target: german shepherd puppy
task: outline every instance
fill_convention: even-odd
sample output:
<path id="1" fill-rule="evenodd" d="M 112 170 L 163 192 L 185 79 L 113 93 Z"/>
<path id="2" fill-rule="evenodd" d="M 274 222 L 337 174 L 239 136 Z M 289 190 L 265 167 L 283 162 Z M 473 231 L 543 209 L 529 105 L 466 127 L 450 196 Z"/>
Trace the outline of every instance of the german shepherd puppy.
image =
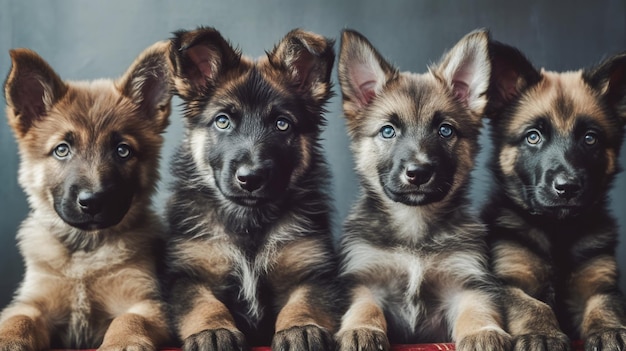
<path id="1" fill-rule="evenodd" d="M 8 120 L 16 136 L 21 156 L 19 182 L 28 196 L 31 212 L 17 233 L 18 244 L 26 266 L 25 276 L 13 301 L 0 315 L 0 350 L 5 351 L 100 347 L 101 351 L 153 350 L 168 339 L 169 332 L 156 274 L 157 253 L 164 243 L 164 231 L 157 216 L 149 208 L 158 177 L 158 164 L 163 132 L 168 123 L 172 87 L 166 41 L 145 50 L 120 79 L 85 82 L 64 82 L 38 54 L 26 49 L 11 50 L 12 67 L 5 84 Z"/>
<path id="2" fill-rule="evenodd" d="M 362 192 L 346 222 L 340 250 L 342 260 L 341 275 L 349 283 L 351 304 L 343 318 L 337 341 L 341 350 L 388 350 L 390 343 L 456 341 L 458 350 L 503 350 L 510 344 L 510 337 L 503 329 L 495 284 L 488 271 L 484 227 L 468 210 L 466 195 L 469 178 L 478 149 L 478 140 L 490 74 L 487 31 L 478 31 L 468 34 L 424 74 L 402 73 L 385 61 L 364 36 L 347 29 L 342 36 L 339 63 L 339 78 L 343 95 L 343 105 Z"/>
<path id="3" fill-rule="evenodd" d="M 550 350 L 567 350 L 570 344 L 563 331 L 571 337 L 586 339 L 585 350 L 622 350 L 626 345 L 624 302 L 617 283 L 618 276 L 615 249 L 617 242 L 616 222 L 607 209 L 607 193 L 618 170 L 617 162 L 626 122 L 626 54 L 617 55 L 590 69 L 561 73 L 539 71 L 516 49 L 494 41 L 490 46 L 493 68 L 487 115 L 491 120 L 494 151 L 491 167 L 497 181 L 482 215 L 489 228 L 493 271 L 506 285 L 506 298 L 508 329 L 515 338 L 515 349 Z"/>
<path id="4" fill-rule="evenodd" d="M 335 282 L 337 271 L 330 227 L 330 209 L 327 196 L 329 173 L 321 152 L 319 140 L 325 104 L 331 95 L 330 76 L 334 60 L 333 42 L 318 35 L 300 30 L 292 30 L 265 56 L 255 61 L 241 55 L 214 28 L 200 28 L 196 30 L 177 32 L 171 42 L 177 92 L 184 101 L 186 134 L 173 162 L 173 173 L 176 178 L 168 210 L 168 216 L 172 238 L 168 246 L 170 286 L 175 329 L 182 340 L 184 350 L 238 350 L 250 345 L 271 345 L 274 350 L 326 350 L 332 348 L 332 335 L 336 327 Z"/>

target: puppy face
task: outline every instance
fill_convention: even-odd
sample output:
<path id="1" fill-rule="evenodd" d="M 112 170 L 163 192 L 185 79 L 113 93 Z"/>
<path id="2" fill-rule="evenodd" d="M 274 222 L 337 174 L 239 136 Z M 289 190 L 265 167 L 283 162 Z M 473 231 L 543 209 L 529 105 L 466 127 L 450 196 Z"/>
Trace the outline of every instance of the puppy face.
<path id="1" fill-rule="evenodd" d="M 165 43 L 158 43 L 139 58 L 119 81 L 64 82 L 41 57 L 28 49 L 11 50 L 12 68 L 5 85 L 9 122 L 15 131 L 21 154 L 20 182 L 27 193 L 32 207 L 47 213 L 54 213 L 67 224 L 82 230 L 95 230 L 107 228 L 119 224 L 130 210 L 134 201 L 146 204 L 158 178 L 155 174 L 162 139 L 160 134 L 166 126 L 169 112 L 170 88 Z"/>
<path id="2" fill-rule="evenodd" d="M 365 188 L 378 193 L 384 193 L 390 200 L 411 206 L 425 205 L 440 202 L 466 183 L 477 149 L 481 113 L 485 104 L 484 93 L 487 89 L 489 74 L 487 47 L 488 36 L 486 32 L 474 32 L 465 37 L 426 74 L 400 73 L 387 62 L 362 35 L 352 31 L 344 31 L 339 62 L 339 75 L 343 96 L 343 104 L 358 170 Z"/>
<path id="3" fill-rule="evenodd" d="M 626 60 L 623 55 L 612 58 L 595 68 L 574 72 L 558 73 L 535 70 L 518 51 L 495 42 L 491 49 L 495 67 L 500 73 L 494 76 L 491 92 L 494 104 L 489 114 L 493 121 L 493 136 L 497 151 L 496 174 L 502 181 L 508 196 L 530 212 L 564 218 L 575 215 L 605 198 L 611 180 L 617 171 L 617 158 L 623 136 L 624 114 L 624 93 Z"/>
<path id="4" fill-rule="evenodd" d="M 177 33 L 173 41 L 174 50 L 173 59 L 177 72 L 176 87 L 187 105 L 188 141 L 194 157 L 195 166 L 205 183 L 218 189 L 225 203 L 246 207 L 253 207 L 280 202 L 308 170 L 311 160 L 310 151 L 317 147 L 317 141 L 323 121 L 323 106 L 330 96 L 330 74 L 334 58 L 331 41 L 317 35 L 299 30 L 292 31 L 266 56 L 255 62 L 242 56 L 229 45 L 215 29 L 203 28 L 194 31 Z"/>

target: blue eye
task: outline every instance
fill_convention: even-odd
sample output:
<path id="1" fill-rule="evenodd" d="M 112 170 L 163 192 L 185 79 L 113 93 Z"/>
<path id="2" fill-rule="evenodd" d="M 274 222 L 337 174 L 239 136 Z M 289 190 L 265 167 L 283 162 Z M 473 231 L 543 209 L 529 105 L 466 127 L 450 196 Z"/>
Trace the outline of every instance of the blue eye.
<path id="1" fill-rule="evenodd" d="M 66 143 L 62 143 L 58 145 L 57 145 L 54 150 L 54 154 L 57 158 L 62 159 L 68 157 L 70 153 L 70 146 Z"/>
<path id="2" fill-rule="evenodd" d="M 125 143 L 119 143 L 116 148 L 116 152 L 118 156 L 119 157 L 123 159 L 129 158 L 131 156 L 132 152 L 132 151 L 129 145 Z"/>
<path id="3" fill-rule="evenodd" d="M 591 146 L 595 145 L 598 141 L 598 137 L 596 133 L 592 132 L 587 132 L 584 137 L 584 141 L 586 145 Z"/>
<path id="4" fill-rule="evenodd" d="M 542 138 L 540 133 L 536 130 L 532 130 L 528 132 L 526 136 L 526 140 L 529 144 L 534 145 L 535 145 L 541 142 Z"/>
<path id="5" fill-rule="evenodd" d="M 230 119 L 229 119 L 228 115 L 227 115 L 223 113 L 219 113 L 215 118 L 215 124 L 217 128 L 222 129 L 228 129 L 231 125 Z"/>
<path id="6" fill-rule="evenodd" d="M 380 136 L 385 139 L 390 139 L 395 137 L 396 135 L 395 129 L 391 126 L 390 125 L 386 125 L 382 127 L 379 132 Z"/>
<path id="7" fill-rule="evenodd" d="M 454 134 L 454 130 L 455 131 L 453 126 L 447 123 L 444 123 L 440 125 L 439 130 L 439 135 L 445 138 L 449 138 Z"/>
<path id="8" fill-rule="evenodd" d="M 283 118 L 280 118 L 276 120 L 276 128 L 280 131 L 287 131 L 290 127 L 291 124 L 290 123 L 287 119 Z"/>

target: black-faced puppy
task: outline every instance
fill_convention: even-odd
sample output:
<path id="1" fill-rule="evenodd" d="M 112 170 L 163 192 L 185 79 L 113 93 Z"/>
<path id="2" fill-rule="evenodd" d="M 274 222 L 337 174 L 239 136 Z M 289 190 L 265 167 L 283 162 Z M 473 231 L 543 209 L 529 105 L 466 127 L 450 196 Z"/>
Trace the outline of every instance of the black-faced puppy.
<path id="1" fill-rule="evenodd" d="M 22 49 L 11 50 L 12 67 L 5 84 L 8 120 L 15 133 L 21 157 L 19 181 L 27 195 L 31 210 L 17 234 L 18 244 L 26 266 L 25 276 L 13 301 L 0 315 L 0 351 L 41 350 L 51 348 L 99 348 L 103 350 L 154 350 L 168 338 L 168 329 L 156 274 L 156 263 L 164 244 L 164 232 L 159 219 L 150 209 L 151 197 L 158 179 L 158 164 L 163 132 L 168 123 L 172 91 L 167 42 L 160 42 L 145 50 L 120 79 L 83 82 L 64 82 L 44 60 L 33 51 Z"/>
<path id="2" fill-rule="evenodd" d="M 567 350 L 570 346 L 566 336 L 585 339 L 585 350 L 622 350 L 626 344 L 624 301 L 618 287 L 618 272 L 615 254 L 617 239 L 616 222 L 607 209 L 607 193 L 618 170 L 617 162 L 626 120 L 626 54 L 617 55 L 592 68 L 562 73 L 537 70 L 517 49 L 494 41 L 490 46 L 493 68 L 487 115 L 491 120 L 494 151 L 491 166 L 496 182 L 489 201 L 483 211 L 483 217 L 489 227 L 493 270 L 506 285 L 506 301 L 509 330 L 515 338 L 515 348 L 521 350 Z"/>
<path id="3" fill-rule="evenodd" d="M 321 36 L 301 30 L 291 31 L 265 56 L 255 61 L 241 55 L 213 28 L 200 28 L 194 31 L 179 31 L 172 40 L 172 57 L 176 71 L 176 89 L 184 102 L 186 127 L 185 138 L 175 156 L 172 169 L 176 178 L 168 210 L 168 216 L 172 238 L 169 247 L 169 270 L 174 327 L 186 350 L 238 350 L 249 345 L 271 345 L 276 350 L 331 350 L 332 334 L 336 327 L 335 283 L 336 267 L 329 221 L 330 209 L 327 197 L 329 176 L 320 148 L 319 136 L 324 122 L 324 106 L 331 95 L 330 76 L 334 59 L 333 42 Z"/>
<path id="4" fill-rule="evenodd" d="M 511 338 L 502 328 L 502 321 L 497 301 L 497 290 L 488 271 L 484 240 L 485 228 L 468 210 L 468 202 L 465 198 L 470 175 L 478 149 L 478 140 L 490 73 L 487 31 L 478 31 L 468 34 L 424 74 L 401 73 L 381 56 L 365 37 L 354 31 L 343 31 L 339 63 L 339 76 L 343 97 L 343 105 L 362 193 L 345 223 L 341 246 L 341 274 L 350 287 L 351 306 L 343 317 L 341 327 L 336 337 L 341 350 L 387 350 L 390 343 L 438 342 L 456 341 L 458 350 L 504 350 Z"/>

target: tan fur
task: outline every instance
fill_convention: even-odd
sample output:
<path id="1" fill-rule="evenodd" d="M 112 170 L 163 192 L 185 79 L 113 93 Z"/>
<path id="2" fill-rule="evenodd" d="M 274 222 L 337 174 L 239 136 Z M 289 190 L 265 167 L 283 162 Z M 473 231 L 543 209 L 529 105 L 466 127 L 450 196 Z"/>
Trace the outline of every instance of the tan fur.
<path id="1" fill-rule="evenodd" d="M 492 253 L 493 257 L 493 269 L 498 272 L 502 279 L 511 282 L 525 291 L 532 295 L 538 293 L 541 288 L 541 282 L 545 281 L 550 273 L 541 259 L 531 252 L 523 248 L 513 244 L 501 245 L 494 249 Z"/>
<path id="2" fill-rule="evenodd" d="M 26 349 L 44 349 L 52 346 L 68 348 L 102 346 L 102 350 L 112 351 L 133 348 L 140 350 L 153 350 L 170 338 L 156 275 L 156 246 L 163 234 L 159 218 L 149 210 L 150 197 L 158 179 L 158 158 L 163 140 L 161 134 L 168 123 L 170 98 L 169 76 L 161 75 L 170 70 L 164 56 L 168 49 L 167 43 L 160 42 L 145 50 L 119 80 L 99 80 L 88 82 L 63 82 L 37 54 L 24 48 L 12 51 L 13 66 L 5 87 L 8 118 L 17 138 L 21 159 L 19 181 L 28 196 L 31 212 L 16 235 L 26 266 L 25 276 L 13 302 L 0 314 L 0 343 L 23 344 Z M 135 153 L 141 153 L 141 158 L 133 157 L 121 167 L 123 176 L 136 175 L 139 191 L 120 223 L 107 228 L 87 231 L 70 226 L 55 211 L 53 189 L 68 176 L 67 164 L 52 157 L 52 150 L 70 136 L 72 143 L 72 176 L 80 176 L 95 182 L 112 167 L 100 156 L 108 153 L 112 133 L 119 133 Z M 20 86 L 32 75 L 31 71 L 44 72 L 37 77 L 44 91 L 43 100 L 44 115 L 38 115 L 41 111 L 29 111 L 20 100 L 29 94 L 38 94 Z M 158 76 L 162 81 L 152 96 L 146 91 L 152 88 L 150 79 Z M 58 340 L 58 344 L 50 345 L 51 340 Z M 152 97 L 159 100 L 143 101 Z"/>
<path id="3" fill-rule="evenodd" d="M 387 333 L 387 324 L 382 310 L 376 301 L 374 296 L 370 290 L 364 286 L 356 286 L 351 293 L 351 299 L 352 303 L 349 310 L 344 315 L 342 319 L 342 324 L 344 327 L 339 331 L 338 335 L 339 335 L 346 330 L 345 326 L 350 326 L 355 329 L 362 328 L 371 329 Z"/>
<path id="4" fill-rule="evenodd" d="M 299 286 L 292 291 L 287 302 L 281 310 L 277 317 L 276 324 L 276 331 L 279 332 L 297 326 L 315 325 L 330 330 L 335 330 L 336 326 L 336 322 L 325 311 L 321 311 L 319 308 L 312 304 L 309 296 L 312 292 L 307 286 Z"/>
<path id="5" fill-rule="evenodd" d="M 194 307 L 189 313 L 181 318 L 181 323 L 178 327 L 178 331 L 179 337 L 183 340 L 200 331 L 223 328 L 233 331 L 237 331 L 234 320 L 226 306 L 216 298 L 207 288 L 200 286 L 196 286 L 197 294 L 195 300 L 191 302 Z"/>

